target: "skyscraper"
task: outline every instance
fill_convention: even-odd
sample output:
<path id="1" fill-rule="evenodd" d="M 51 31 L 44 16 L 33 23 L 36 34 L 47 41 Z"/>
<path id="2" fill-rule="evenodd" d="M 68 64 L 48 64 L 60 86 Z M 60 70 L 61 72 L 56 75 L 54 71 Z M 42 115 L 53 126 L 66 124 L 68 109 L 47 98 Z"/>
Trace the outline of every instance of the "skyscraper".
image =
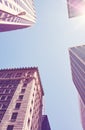
<path id="1" fill-rule="evenodd" d="M 80 46 L 74 47 L 73 47 L 69 49 L 70 59 L 71 64 L 72 76 L 73 81 L 78 92 L 79 96 L 80 106 L 81 118 L 83 129 L 85 130 L 85 45 Z"/>
<path id="2" fill-rule="evenodd" d="M 42 118 L 42 129 L 40 130 L 51 130 L 49 122 L 47 115 L 43 115 Z"/>
<path id="3" fill-rule="evenodd" d="M 31 68 L 13 69 L 6 69 L 0 70 L 0 130 L 41 130 L 42 116 L 42 98 L 44 94 L 40 78 L 38 70 L 38 68 L 37 68 L 33 67 L 35 68 Z"/>
<path id="4" fill-rule="evenodd" d="M 0 0 L 0 32 L 14 30 L 28 27 L 33 26 L 31 25 L 35 23 L 35 18 L 36 20 L 35 15 L 34 3 L 33 0 Z"/>
<path id="5" fill-rule="evenodd" d="M 78 16 L 85 15 L 85 0 L 67 0 L 68 14 L 69 18 L 75 17 Z"/>

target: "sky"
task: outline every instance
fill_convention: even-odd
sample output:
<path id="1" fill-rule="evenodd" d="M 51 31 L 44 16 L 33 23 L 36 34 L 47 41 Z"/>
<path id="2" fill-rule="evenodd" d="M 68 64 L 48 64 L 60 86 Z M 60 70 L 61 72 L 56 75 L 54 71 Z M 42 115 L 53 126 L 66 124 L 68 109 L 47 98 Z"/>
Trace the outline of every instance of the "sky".
<path id="1" fill-rule="evenodd" d="M 83 44 L 85 43 L 85 16 L 72 18 L 70 20 L 68 17 L 67 5 L 66 0 L 46 0 L 38 1 L 40 0 L 35 0 L 36 15 L 37 17 L 36 24 L 29 28 L 15 31 L 5 32 L 0 33 L 0 68 L 5 68 L 34 67 L 38 66 L 43 87 L 45 95 L 44 96 L 44 113 L 48 115 L 49 120 L 51 128 L 51 130 L 83 130 L 81 124 L 79 108 L 78 95 L 75 87 L 72 81 L 71 71 L 70 64 L 68 49 L 70 47 Z"/>

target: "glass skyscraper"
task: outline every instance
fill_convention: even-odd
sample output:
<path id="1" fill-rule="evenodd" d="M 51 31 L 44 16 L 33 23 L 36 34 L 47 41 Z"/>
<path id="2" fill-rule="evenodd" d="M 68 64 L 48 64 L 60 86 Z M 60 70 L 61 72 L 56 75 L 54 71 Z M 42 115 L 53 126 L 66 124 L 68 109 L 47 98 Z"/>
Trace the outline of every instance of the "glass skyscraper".
<path id="1" fill-rule="evenodd" d="M 80 46 L 74 47 L 73 47 L 69 49 L 70 59 L 71 66 L 72 76 L 73 81 L 78 92 L 79 97 L 80 105 L 81 118 L 83 129 L 85 130 L 85 45 Z"/>

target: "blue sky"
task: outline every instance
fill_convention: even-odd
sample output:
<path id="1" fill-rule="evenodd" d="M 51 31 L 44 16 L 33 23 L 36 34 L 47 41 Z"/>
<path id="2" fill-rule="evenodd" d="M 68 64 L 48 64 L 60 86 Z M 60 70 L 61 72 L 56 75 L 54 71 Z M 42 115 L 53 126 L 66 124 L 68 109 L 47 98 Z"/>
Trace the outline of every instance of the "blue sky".
<path id="1" fill-rule="evenodd" d="M 81 121 L 80 122 L 79 104 L 78 99 L 77 92 L 74 85 L 72 81 L 70 66 L 69 56 L 68 52 L 68 48 L 74 46 L 84 44 L 85 40 L 85 16 L 79 17 L 78 17 L 71 19 L 68 18 L 66 0 L 42 0 L 44 1 L 35 0 L 36 11 L 37 19 L 36 24 L 34 25 L 30 28 L 14 31 L 2 33 L 0 33 L 0 68 L 24 67 L 38 66 L 42 83 L 44 89 L 45 95 L 44 100 L 45 98 L 45 112 L 48 116 L 51 127 L 52 130 L 82 130 Z"/>

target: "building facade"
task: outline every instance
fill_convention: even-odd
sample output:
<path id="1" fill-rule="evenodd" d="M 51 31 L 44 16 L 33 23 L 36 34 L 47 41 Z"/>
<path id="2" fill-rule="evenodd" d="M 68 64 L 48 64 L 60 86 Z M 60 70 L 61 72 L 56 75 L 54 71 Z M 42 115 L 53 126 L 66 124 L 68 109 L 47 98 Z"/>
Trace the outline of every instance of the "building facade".
<path id="1" fill-rule="evenodd" d="M 0 0 L 0 32 L 14 30 L 28 27 L 32 26 L 35 22 L 36 18 L 35 17 L 35 13 L 34 4 L 33 0 Z"/>
<path id="2" fill-rule="evenodd" d="M 38 68 L 23 68 L 21 69 L 6 69 L 0 70 L 0 130 L 41 130 L 42 114 L 42 99 L 43 95 L 44 95 L 38 70 Z"/>
<path id="3" fill-rule="evenodd" d="M 47 115 L 43 115 L 42 118 L 42 129 L 40 130 L 51 130 L 49 122 Z"/>
<path id="4" fill-rule="evenodd" d="M 81 118 L 83 129 L 85 130 L 85 45 L 80 46 L 74 47 L 73 47 L 69 49 L 70 59 L 71 66 L 72 76 L 73 81 L 78 92 L 79 97 L 80 107 Z"/>

